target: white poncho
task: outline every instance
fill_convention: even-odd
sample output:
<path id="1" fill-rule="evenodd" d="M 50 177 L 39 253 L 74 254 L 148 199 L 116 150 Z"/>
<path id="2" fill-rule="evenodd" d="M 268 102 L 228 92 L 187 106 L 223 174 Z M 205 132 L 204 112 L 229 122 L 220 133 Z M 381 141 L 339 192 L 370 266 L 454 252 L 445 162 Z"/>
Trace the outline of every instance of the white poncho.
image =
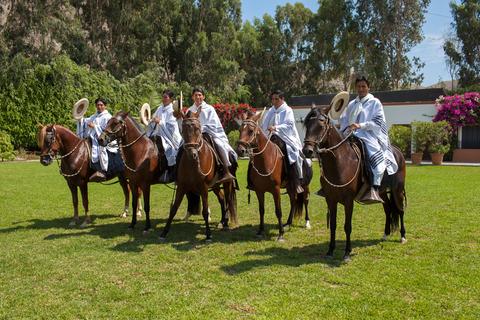
<path id="1" fill-rule="evenodd" d="M 154 113 L 153 117 L 157 117 L 161 120 L 158 124 L 153 121 L 148 125 L 147 130 L 147 136 L 157 136 L 161 138 L 162 144 L 165 151 L 165 155 L 167 159 L 168 166 L 173 166 L 176 162 L 176 157 L 179 148 L 181 144 L 182 140 L 178 125 L 177 120 L 173 114 L 173 108 L 172 103 L 164 107 L 162 103 Z"/>
<path id="2" fill-rule="evenodd" d="M 100 165 L 103 171 L 108 171 L 108 155 L 107 150 L 114 153 L 118 152 L 118 147 L 116 142 L 111 143 L 105 147 L 100 146 L 98 142 L 98 138 L 102 133 L 106 127 L 107 123 L 112 116 L 107 110 L 102 111 L 104 112 L 98 113 L 98 112 L 88 118 L 84 118 L 80 119 L 77 123 L 77 135 L 82 138 L 90 137 L 92 141 L 92 162 L 96 163 L 100 161 Z M 94 128 L 87 127 L 89 122 L 94 122 Z"/>
<path id="3" fill-rule="evenodd" d="M 301 179 L 303 175 L 302 171 L 303 159 L 301 155 L 302 145 L 298 132 L 295 125 L 295 120 L 293 110 L 284 102 L 277 110 L 273 105 L 266 113 L 261 128 L 268 137 L 269 133 L 268 128 L 271 126 L 275 126 L 275 130 L 273 134 L 277 135 L 285 142 L 288 155 L 288 160 L 290 164 L 295 163 L 297 164 L 297 168 Z"/>
<path id="4" fill-rule="evenodd" d="M 228 155 L 231 154 L 237 161 L 237 155 L 229 143 L 220 120 L 213 106 L 209 105 L 204 101 L 200 106 L 192 105 L 187 111 L 198 112 L 199 107 L 201 106 L 200 118 L 201 128 L 202 133 L 206 133 L 210 135 L 214 141 L 218 148 L 218 152 L 222 152 L 225 156 L 228 162 L 227 166 L 231 166 Z"/>
<path id="5" fill-rule="evenodd" d="M 381 179 L 373 182 L 373 184 L 380 185 L 382 175 L 386 169 L 389 175 L 393 174 L 397 171 L 398 167 L 392 151 L 388 136 L 388 132 L 383 109 L 381 102 L 370 93 L 361 99 L 358 97 L 350 102 L 340 119 L 340 130 L 344 133 L 348 132 L 347 127 L 354 123 L 358 123 L 361 129 L 357 129 L 354 134 L 364 142 L 371 167 L 374 174 L 374 179 Z"/>

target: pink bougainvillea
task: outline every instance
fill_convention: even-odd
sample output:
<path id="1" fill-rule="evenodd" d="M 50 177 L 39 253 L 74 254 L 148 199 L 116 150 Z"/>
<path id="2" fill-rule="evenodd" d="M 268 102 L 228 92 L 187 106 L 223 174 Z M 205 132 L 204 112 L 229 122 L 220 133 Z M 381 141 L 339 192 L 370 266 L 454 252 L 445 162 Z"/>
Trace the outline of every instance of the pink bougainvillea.
<path id="1" fill-rule="evenodd" d="M 255 112 L 256 110 L 248 104 L 239 104 L 221 103 L 213 104 L 213 105 L 219 117 L 224 128 L 230 128 L 235 127 L 235 120 L 241 120 L 243 115 L 249 111 Z"/>
<path id="2" fill-rule="evenodd" d="M 467 92 L 462 95 L 444 96 L 440 96 L 436 101 L 436 105 L 437 113 L 433 120 L 435 122 L 445 120 L 455 129 L 468 125 L 476 125 L 480 124 L 480 92 Z"/>

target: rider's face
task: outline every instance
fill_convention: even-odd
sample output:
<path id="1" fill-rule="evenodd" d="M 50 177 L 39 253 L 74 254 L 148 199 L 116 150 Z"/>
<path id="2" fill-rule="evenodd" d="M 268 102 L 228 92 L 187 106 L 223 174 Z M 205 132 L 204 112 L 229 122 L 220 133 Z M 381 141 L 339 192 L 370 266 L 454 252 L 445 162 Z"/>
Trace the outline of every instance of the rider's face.
<path id="1" fill-rule="evenodd" d="M 96 108 L 97 112 L 101 113 L 102 112 L 106 109 L 106 107 L 104 103 L 100 101 L 99 100 L 96 104 Z"/>
<path id="2" fill-rule="evenodd" d="M 273 94 L 271 97 L 271 101 L 273 106 L 277 108 L 281 106 L 284 102 L 284 99 L 279 97 L 279 95 L 277 94 Z"/>
<path id="3" fill-rule="evenodd" d="M 172 100 L 169 95 L 165 94 L 162 97 L 162 102 L 164 106 L 166 106 L 170 104 Z"/>
<path id="4" fill-rule="evenodd" d="M 368 84 L 364 81 L 360 81 L 356 83 L 356 90 L 359 97 L 362 98 L 366 96 L 369 92 L 369 88 Z"/>
<path id="5" fill-rule="evenodd" d="M 204 100 L 205 97 L 204 97 L 203 93 L 196 91 L 198 92 L 193 93 L 192 98 L 194 101 L 194 102 L 197 106 L 202 104 Z"/>

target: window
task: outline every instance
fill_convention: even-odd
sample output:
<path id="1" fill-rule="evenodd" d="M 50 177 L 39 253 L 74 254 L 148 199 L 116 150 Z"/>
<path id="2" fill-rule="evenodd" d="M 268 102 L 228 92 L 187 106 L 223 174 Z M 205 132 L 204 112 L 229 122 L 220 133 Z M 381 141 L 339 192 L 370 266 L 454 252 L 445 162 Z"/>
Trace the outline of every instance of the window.
<path id="1" fill-rule="evenodd" d="M 464 149 L 480 149 L 480 126 L 467 126 L 462 128 L 462 135 L 461 148 Z"/>

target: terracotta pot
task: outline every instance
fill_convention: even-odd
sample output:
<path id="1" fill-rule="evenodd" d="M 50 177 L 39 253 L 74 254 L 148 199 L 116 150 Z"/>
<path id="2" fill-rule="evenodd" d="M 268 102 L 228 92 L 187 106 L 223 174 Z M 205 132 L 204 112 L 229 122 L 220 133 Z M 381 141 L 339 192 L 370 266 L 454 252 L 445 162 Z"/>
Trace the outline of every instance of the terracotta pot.
<path id="1" fill-rule="evenodd" d="M 412 153 L 411 156 L 412 164 L 415 165 L 420 165 L 423 157 L 423 152 L 415 152 L 417 153 Z"/>
<path id="2" fill-rule="evenodd" d="M 430 153 L 431 158 L 433 166 L 434 165 L 441 165 L 443 161 L 444 154 L 442 153 Z"/>

